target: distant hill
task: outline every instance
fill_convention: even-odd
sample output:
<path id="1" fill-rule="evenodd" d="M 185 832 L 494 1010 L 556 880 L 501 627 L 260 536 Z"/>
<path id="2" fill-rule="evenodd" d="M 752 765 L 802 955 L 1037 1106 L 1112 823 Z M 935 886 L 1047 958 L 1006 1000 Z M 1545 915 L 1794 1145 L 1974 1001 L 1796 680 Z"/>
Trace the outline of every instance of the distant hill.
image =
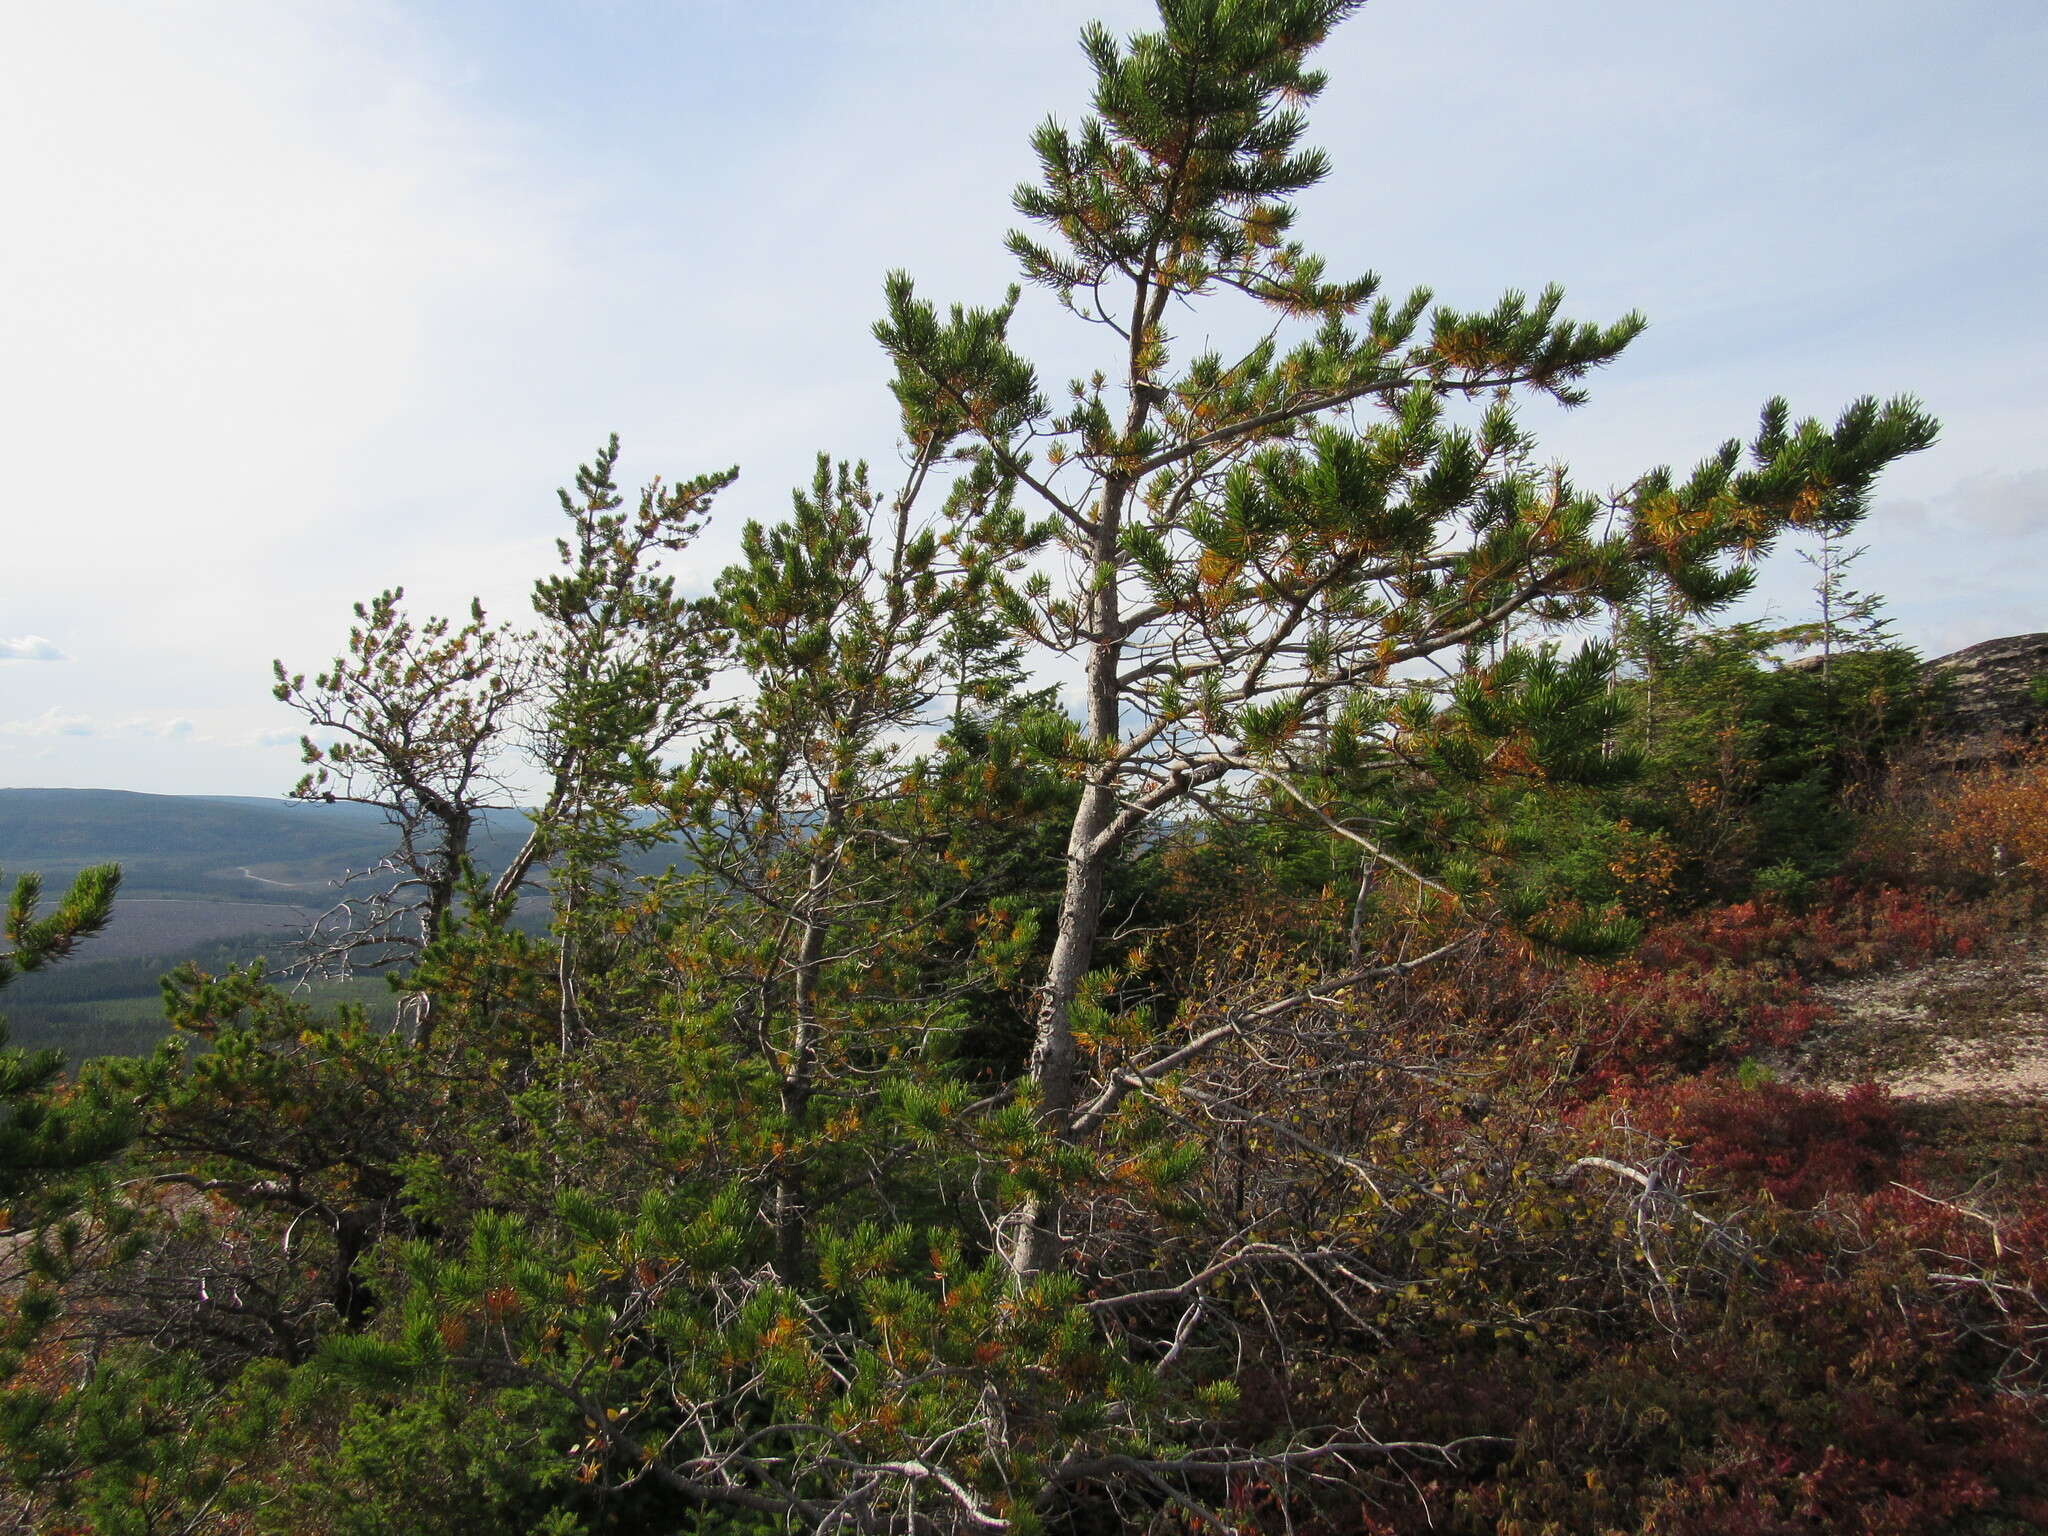
<path id="1" fill-rule="evenodd" d="M 0 1003 L 17 1044 L 64 1046 L 75 1056 L 147 1048 L 163 1035 L 155 978 L 182 960 L 195 959 L 210 969 L 263 955 L 282 962 L 316 915 L 337 899 L 340 877 L 375 865 L 392 847 L 392 833 L 379 812 L 364 807 L 248 797 L 156 795 L 113 790 L 0 789 L 0 871 L 8 888 L 20 873 L 39 872 L 53 898 L 83 866 L 119 863 L 124 874 L 111 925 L 62 966 L 16 980 Z M 479 845 L 486 866 L 509 857 L 526 835 L 525 818 L 514 811 L 490 818 Z M 369 1002 L 383 999 L 381 983 L 365 982 Z"/>
<path id="2" fill-rule="evenodd" d="M 392 835 L 380 813 L 367 807 L 251 797 L 175 796 L 103 790 L 0 789 L 0 871 L 41 871 L 52 886 L 89 864 L 112 861 L 123 865 L 123 896 L 324 906 L 333 883 L 342 873 L 371 866 L 391 848 Z M 486 864 L 507 857 L 526 835 L 524 816 L 511 811 L 488 818 L 479 847 Z"/>
<path id="3" fill-rule="evenodd" d="M 62 966 L 16 980 L 0 1003 L 18 1045 L 61 1045 L 76 1055 L 147 1049 L 163 1036 L 155 978 L 185 959 L 211 969 L 260 956 L 282 962 L 314 918 L 340 897 L 337 882 L 347 873 L 371 868 L 391 850 L 394 835 L 380 812 L 361 806 L 235 796 L 176 796 L 104 790 L 0 788 L 0 874 L 9 890 L 16 875 L 38 871 L 52 897 L 84 866 L 119 863 L 124 874 L 111 925 Z M 483 817 L 475 850 L 486 873 L 503 866 L 523 843 L 529 828 L 525 814 L 508 810 Z M 652 874 L 672 863 L 674 851 L 663 847 L 634 857 L 634 866 Z M 346 994 L 378 1006 L 386 998 L 381 983 L 365 979 Z M 521 923 L 545 924 L 545 903 L 522 907 Z"/>
<path id="4" fill-rule="evenodd" d="M 176 796 L 105 790 L 0 788 L 0 873 L 40 872 L 51 889 L 92 863 L 117 862 L 123 867 L 122 898 L 184 899 L 325 908 L 341 875 L 373 866 L 391 850 L 394 835 L 380 812 L 363 806 L 237 796 Z M 525 812 L 510 810 L 482 814 L 473 849 L 486 874 L 502 867 L 523 844 L 530 828 Z M 637 853 L 628 862 L 643 873 L 659 872 L 681 855 L 664 847 Z"/>

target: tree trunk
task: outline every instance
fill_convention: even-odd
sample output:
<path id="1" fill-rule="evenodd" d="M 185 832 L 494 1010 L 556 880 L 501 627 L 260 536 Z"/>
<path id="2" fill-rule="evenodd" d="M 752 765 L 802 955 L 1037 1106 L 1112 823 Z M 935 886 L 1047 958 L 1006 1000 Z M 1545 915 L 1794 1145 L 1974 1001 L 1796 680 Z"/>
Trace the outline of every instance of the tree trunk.
<path id="1" fill-rule="evenodd" d="M 793 1030 L 779 1085 L 780 1104 L 789 1143 L 778 1166 L 773 1197 L 777 1275 L 786 1284 L 798 1284 L 804 1259 L 806 1228 L 803 1173 L 794 1160 L 797 1140 L 815 1090 L 816 1063 L 821 1033 L 817 1004 L 828 929 L 822 910 L 833 881 L 837 835 L 844 822 L 844 809 L 836 804 L 828 811 L 824 836 L 811 861 L 804 908 L 805 926 L 793 966 L 792 995 Z"/>
<path id="2" fill-rule="evenodd" d="M 1127 562 L 1121 539 L 1122 514 L 1137 481 L 1118 470 L 1103 482 L 1099 516 L 1090 533 L 1094 571 L 1082 610 L 1088 638 L 1086 726 L 1091 748 L 1101 758 L 1090 770 L 1070 834 L 1058 932 L 1039 1004 L 1036 1035 L 1026 1074 L 1038 1093 L 1041 1128 L 1061 1142 L 1071 1143 L 1078 1063 L 1070 1016 L 1072 1004 L 1093 963 L 1100 926 L 1107 868 L 1116 848 L 1100 841 L 1116 817 L 1122 720 L 1119 674 L 1126 641 L 1118 580 Z M 1135 292 L 1129 330 L 1129 404 L 1124 425 L 1124 441 L 1135 442 L 1146 424 L 1156 390 L 1145 354 L 1172 289 L 1149 281 L 1155 252 L 1149 254 Z M 1020 1286 L 1060 1264 L 1064 1255 L 1059 1194 L 1029 1197 L 1012 1217 L 1017 1226 L 1009 1261 L 1014 1279 Z"/>
<path id="3" fill-rule="evenodd" d="M 372 1221 L 369 1213 L 354 1208 L 342 1210 L 335 1221 L 336 1260 L 330 1287 L 330 1298 L 342 1326 L 349 1331 L 360 1330 L 377 1310 L 379 1298 L 373 1286 L 356 1274 L 354 1266 L 369 1245 L 372 1235 Z"/>
<path id="4" fill-rule="evenodd" d="M 1092 965 L 1100 925 L 1107 853 L 1089 848 L 1116 811 L 1113 793 L 1108 784 L 1092 783 L 1086 789 L 1070 833 L 1066 874 L 1056 937 L 1039 1003 L 1036 1035 L 1026 1074 L 1038 1091 L 1040 1124 L 1061 1141 L 1071 1139 L 1077 1056 L 1071 1025 L 1071 1008 Z M 1059 1230 L 1061 1203 L 1056 1194 L 1029 1198 L 1015 1215 L 1018 1229 L 1009 1258 L 1016 1280 L 1027 1281 L 1058 1265 L 1064 1245 Z"/>
<path id="5" fill-rule="evenodd" d="M 1058 928 L 1039 1001 L 1034 1043 L 1026 1074 L 1037 1092 L 1040 1128 L 1060 1142 L 1072 1141 L 1078 1063 L 1070 1010 L 1093 963 L 1100 926 L 1107 866 L 1115 851 L 1098 841 L 1117 815 L 1115 763 L 1104 762 L 1091 769 L 1070 833 Z M 1121 732 L 1117 673 L 1121 660 L 1119 592 L 1113 579 L 1093 591 L 1088 602 L 1088 625 L 1096 637 L 1088 663 L 1087 729 L 1093 748 L 1113 753 Z M 1013 1216 L 1016 1227 L 1009 1263 L 1016 1282 L 1023 1284 L 1059 1265 L 1065 1248 L 1060 1228 L 1062 1202 L 1056 1192 L 1028 1198 Z M 1104 498 L 1102 520 L 1095 537 L 1098 570 L 1115 565 L 1124 487 L 1112 486 Z"/>

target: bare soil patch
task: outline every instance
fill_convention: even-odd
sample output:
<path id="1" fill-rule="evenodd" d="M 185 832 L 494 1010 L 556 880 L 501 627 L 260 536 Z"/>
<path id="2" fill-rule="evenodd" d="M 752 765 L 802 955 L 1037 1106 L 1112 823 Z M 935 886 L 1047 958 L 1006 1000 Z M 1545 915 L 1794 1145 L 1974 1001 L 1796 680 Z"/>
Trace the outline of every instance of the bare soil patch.
<path id="1" fill-rule="evenodd" d="M 1833 1085 L 1875 1080 L 1905 1098 L 1939 1100 L 1986 1094 L 2025 1101 L 2048 1100 L 2048 938 L 2036 937 L 1986 954 L 1940 960 L 1920 967 L 1859 978 L 1822 989 L 1832 1019 L 1798 1048 L 1789 1074 L 1814 1083 Z"/>

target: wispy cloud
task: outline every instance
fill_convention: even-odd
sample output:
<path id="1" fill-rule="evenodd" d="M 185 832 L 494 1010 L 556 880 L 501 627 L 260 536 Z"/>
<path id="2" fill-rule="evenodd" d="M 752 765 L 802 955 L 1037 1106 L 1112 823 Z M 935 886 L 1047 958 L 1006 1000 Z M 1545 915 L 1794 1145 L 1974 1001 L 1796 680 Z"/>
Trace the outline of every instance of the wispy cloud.
<path id="1" fill-rule="evenodd" d="M 90 717 L 62 710 L 54 706 L 31 719 L 0 722 L 0 734 L 25 737 L 53 737 L 58 736 L 89 737 L 99 735 L 99 727 Z"/>
<path id="2" fill-rule="evenodd" d="M 2009 472 L 1982 472 L 1966 476 L 1945 490 L 1925 497 L 1895 497 L 1880 503 L 1873 519 L 1873 528 L 1887 534 L 1915 534 L 1947 538 L 1956 534 L 2006 539 L 2034 538 L 2048 533 L 2048 467 Z"/>
<path id="3" fill-rule="evenodd" d="M 138 734 L 171 741 L 194 739 L 195 727 L 191 720 L 183 718 L 160 719 L 140 716 L 122 721 L 114 728 L 118 731 Z"/>
<path id="4" fill-rule="evenodd" d="M 2008 473 L 1983 473 L 1965 477 L 1943 501 L 1950 520 L 1967 529 L 2004 537 L 2022 537 L 2048 532 L 2048 467 Z"/>
<path id="5" fill-rule="evenodd" d="M 25 635 L 11 638 L 0 636 L 0 661 L 65 661 L 71 658 L 53 642 L 39 635 Z"/>
<path id="6" fill-rule="evenodd" d="M 27 719 L 0 721 L 0 734 L 19 737 L 145 738 L 170 742 L 207 741 L 211 739 L 198 733 L 193 721 L 187 718 L 136 715 L 110 721 L 52 706 L 39 715 Z"/>

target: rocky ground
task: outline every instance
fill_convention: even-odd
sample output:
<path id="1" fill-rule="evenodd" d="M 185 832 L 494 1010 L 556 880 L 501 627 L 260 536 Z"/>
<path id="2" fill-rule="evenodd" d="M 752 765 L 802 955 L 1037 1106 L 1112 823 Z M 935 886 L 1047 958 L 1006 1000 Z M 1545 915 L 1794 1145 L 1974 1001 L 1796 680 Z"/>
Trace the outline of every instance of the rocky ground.
<path id="1" fill-rule="evenodd" d="M 1932 1162 L 1984 1189 L 1984 1196 L 1996 1205 L 1995 1187 L 2017 1188 L 2048 1174 L 2048 934 L 2002 945 L 1992 952 L 1858 978 L 1823 989 L 1832 1017 L 1782 1066 L 1787 1079 L 1837 1089 L 1868 1080 L 1884 1085 L 1904 1104 L 1905 1122 Z"/>
<path id="2" fill-rule="evenodd" d="M 1794 1076 L 1835 1086 L 1866 1080 L 1879 1081 L 1901 1097 L 1936 1099 L 1983 1093 L 2048 1095 L 2048 938 L 2039 938 L 1988 954 L 1942 960 L 1920 967 L 1876 974 L 1828 987 L 1822 993 L 1833 1017 L 1805 1046 L 1791 1066 Z"/>

